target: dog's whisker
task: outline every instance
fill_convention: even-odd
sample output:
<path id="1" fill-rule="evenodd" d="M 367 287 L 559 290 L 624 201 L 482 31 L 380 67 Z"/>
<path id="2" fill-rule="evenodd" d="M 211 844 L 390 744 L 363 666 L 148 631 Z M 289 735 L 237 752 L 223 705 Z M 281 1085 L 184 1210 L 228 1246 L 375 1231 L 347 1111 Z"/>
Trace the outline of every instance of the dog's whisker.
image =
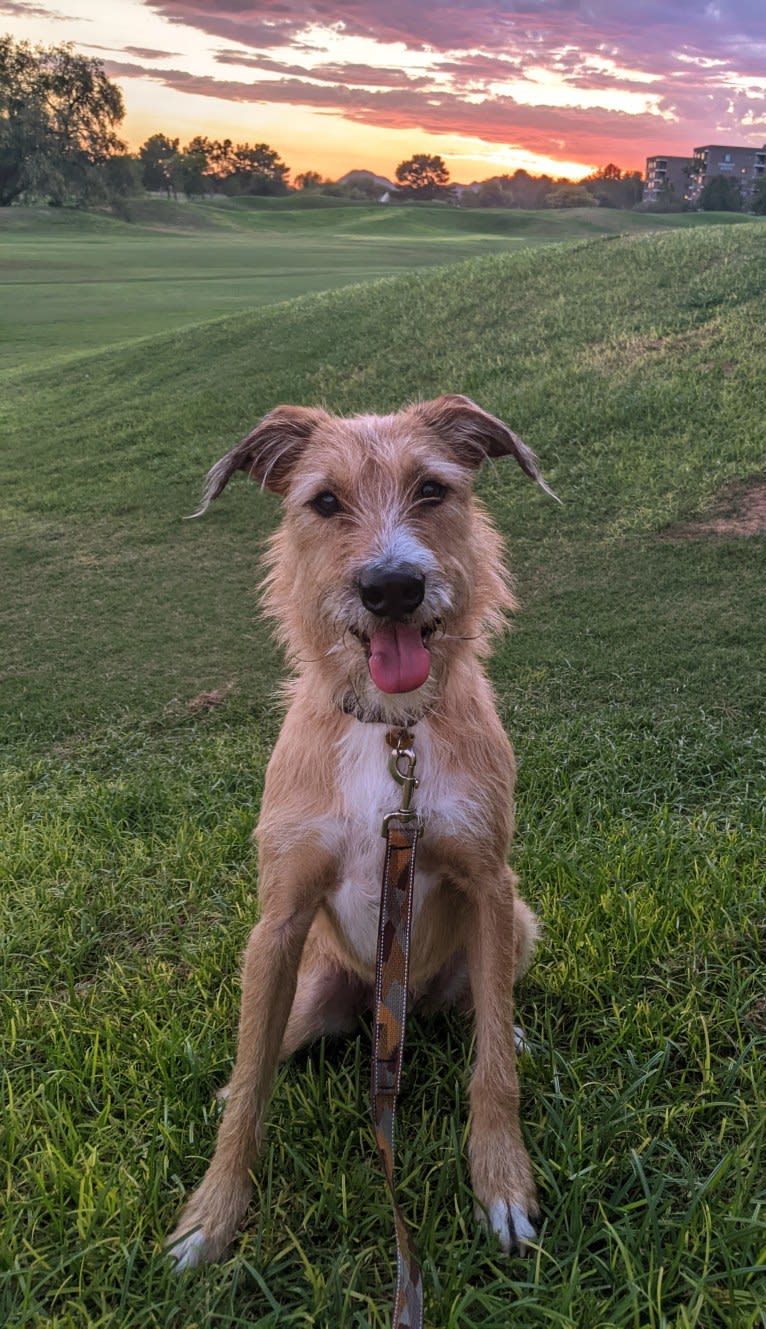
<path id="1" fill-rule="evenodd" d="M 475 641 L 481 639 L 481 634 L 464 634 L 466 635 L 450 634 L 445 632 L 439 634 L 439 641 Z"/>

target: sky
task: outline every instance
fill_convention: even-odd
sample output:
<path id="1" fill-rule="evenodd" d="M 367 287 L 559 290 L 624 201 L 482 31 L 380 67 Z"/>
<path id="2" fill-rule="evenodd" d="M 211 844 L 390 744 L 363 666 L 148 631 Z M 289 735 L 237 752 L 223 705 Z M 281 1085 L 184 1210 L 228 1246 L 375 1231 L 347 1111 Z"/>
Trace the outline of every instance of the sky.
<path id="1" fill-rule="evenodd" d="M 465 183 L 520 168 L 577 178 L 606 163 L 643 170 L 646 156 L 661 153 L 687 155 L 704 143 L 766 145 L 766 0 L 494 0 L 260 0 L 0 0 L 0 30 L 36 42 L 72 41 L 81 52 L 98 57 L 123 91 L 127 110 L 121 133 L 135 149 L 154 131 L 187 141 L 195 134 L 272 144 L 295 173 L 312 169 L 334 180 L 351 168 L 366 168 L 391 177 L 398 163 L 419 151 L 442 155 L 454 180 Z"/>

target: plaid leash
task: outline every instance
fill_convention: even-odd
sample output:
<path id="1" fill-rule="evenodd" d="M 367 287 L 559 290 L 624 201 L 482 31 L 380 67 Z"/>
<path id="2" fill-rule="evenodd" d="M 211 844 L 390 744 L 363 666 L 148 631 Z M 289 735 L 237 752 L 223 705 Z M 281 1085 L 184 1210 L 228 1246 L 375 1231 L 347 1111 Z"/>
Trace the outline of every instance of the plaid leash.
<path id="1" fill-rule="evenodd" d="M 380 1159 L 392 1203 L 397 1245 L 397 1276 L 392 1329 L 423 1329 L 423 1296 L 422 1279 L 414 1245 L 396 1197 L 394 1178 L 394 1127 L 397 1096 L 399 1092 L 405 1035 L 413 890 L 417 844 L 423 828 L 422 818 L 408 807 L 417 782 L 414 776 L 415 760 L 411 735 L 403 731 L 397 737 L 387 736 L 394 747 L 389 764 L 392 775 L 402 787 L 402 806 L 384 819 L 383 832 L 387 840 L 381 895 L 376 966 L 371 1097 L 373 1122 Z"/>

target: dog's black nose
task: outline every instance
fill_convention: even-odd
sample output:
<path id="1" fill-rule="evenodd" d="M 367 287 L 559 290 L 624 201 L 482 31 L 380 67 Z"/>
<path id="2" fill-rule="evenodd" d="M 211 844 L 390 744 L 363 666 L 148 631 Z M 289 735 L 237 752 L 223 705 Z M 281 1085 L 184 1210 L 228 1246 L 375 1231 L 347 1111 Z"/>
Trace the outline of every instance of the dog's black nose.
<path id="1" fill-rule="evenodd" d="M 425 590 L 425 577 L 410 568 L 400 567 L 395 569 L 368 571 L 361 575 L 359 585 L 360 595 L 365 608 L 377 616 L 398 620 L 403 619 L 413 612 L 423 601 Z"/>

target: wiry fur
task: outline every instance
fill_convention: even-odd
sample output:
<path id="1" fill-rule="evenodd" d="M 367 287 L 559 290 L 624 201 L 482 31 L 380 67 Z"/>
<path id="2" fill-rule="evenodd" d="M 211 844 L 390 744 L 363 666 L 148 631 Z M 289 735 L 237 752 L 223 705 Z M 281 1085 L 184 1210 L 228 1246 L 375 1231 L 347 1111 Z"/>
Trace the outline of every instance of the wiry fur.
<path id="1" fill-rule="evenodd" d="M 531 1241 L 536 1195 L 519 1127 L 512 984 L 530 962 L 536 934 L 536 919 L 518 896 L 506 858 L 513 828 L 514 761 L 481 662 L 514 603 L 499 537 L 470 489 L 474 473 L 485 457 L 509 455 L 548 492 L 533 454 L 509 428 L 464 397 L 451 395 L 389 415 L 341 419 L 316 409 L 280 406 L 211 470 L 203 509 L 240 468 L 280 494 L 285 514 L 267 552 L 263 600 L 296 674 L 290 689 L 290 707 L 268 768 L 258 829 L 261 920 L 252 933 L 245 953 L 238 1052 L 214 1158 L 168 1242 L 180 1267 L 218 1257 L 229 1243 L 250 1199 L 250 1182 L 276 1062 L 313 1036 L 350 1028 L 371 997 L 382 857 L 381 818 L 397 804 L 397 791 L 387 772 L 386 728 L 413 721 L 420 783 L 416 798 L 427 825 L 418 856 L 410 973 L 413 996 L 432 1005 L 447 1001 L 474 1007 L 478 1056 L 471 1084 L 471 1168 L 477 1199 L 505 1250 Z M 425 586 L 422 604 L 410 616 L 430 650 L 431 668 L 425 684 L 408 694 L 379 692 L 368 670 L 369 639 L 381 622 L 364 607 L 359 590 L 362 573 L 400 561 L 420 570 Z M 322 491 L 337 495 L 341 510 L 329 519 L 319 516 L 312 502 Z M 447 486 L 444 501 L 434 505 L 419 496 L 425 478 Z"/>

